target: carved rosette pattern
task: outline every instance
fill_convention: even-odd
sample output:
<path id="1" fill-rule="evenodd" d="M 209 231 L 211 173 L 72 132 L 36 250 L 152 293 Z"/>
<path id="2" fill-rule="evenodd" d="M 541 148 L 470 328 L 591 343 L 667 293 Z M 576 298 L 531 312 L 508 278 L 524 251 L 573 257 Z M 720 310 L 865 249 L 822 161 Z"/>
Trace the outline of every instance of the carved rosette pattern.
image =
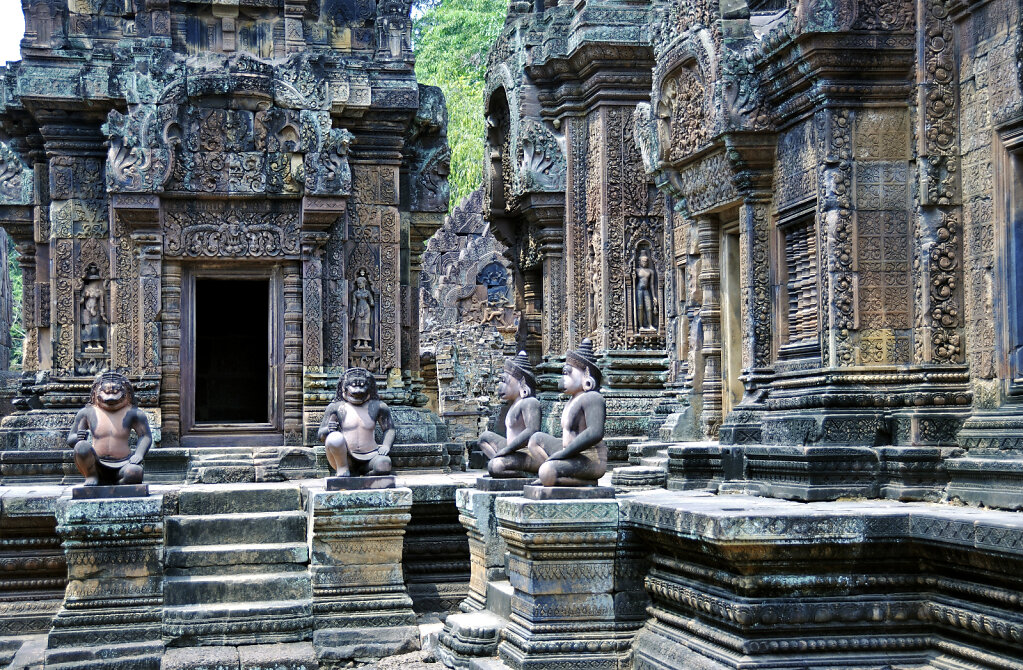
<path id="1" fill-rule="evenodd" d="M 827 331 L 829 336 L 823 346 L 827 347 L 825 359 L 835 366 L 854 365 L 855 359 L 852 337 L 855 326 L 855 294 L 852 202 L 852 117 L 848 109 L 835 109 L 817 113 L 817 123 L 825 145 L 819 170 L 818 193 L 818 228 L 821 239 L 821 249 L 825 251 L 826 269 L 822 276 L 822 295 L 827 296 Z"/>
<path id="2" fill-rule="evenodd" d="M 960 221 L 961 194 L 958 127 L 959 123 L 959 101 L 955 90 L 958 74 L 955 60 L 954 23 L 950 16 L 946 0 L 927 0 L 920 5 L 924 39 L 920 66 L 923 83 L 919 88 L 919 105 L 922 111 L 922 127 L 917 139 L 920 158 L 920 198 L 924 230 L 930 247 L 929 258 L 925 258 L 929 290 L 925 296 L 929 335 L 927 345 L 930 363 L 959 363 L 965 358 L 961 343 L 963 320 L 961 297 L 962 251 Z M 981 350 L 988 349 L 980 343 L 995 341 L 989 325 L 984 325 L 981 332 L 974 332 Z"/>
<path id="3" fill-rule="evenodd" d="M 569 147 L 569 159 L 567 167 L 567 178 L 571 187 L 567 190 L 566 210 L 566 266 L 571 268 L 568 291 L 568 346 L 575 346 L 590 334 L 589 330 L 588 295 L 589 291 L 587 259 L 587 187 L 587 163 L 588 130 L 585 118 L 574 117 L 567 120 L 567 132 Z"/>
<path id="4" fill-rule="evenodd" d="M 606 279 L 604 284 L 606 291 L 606 348 L 611 349 L 624 349 L 627 345 L 626 333 L 625 264 L 624 236 L 625 232 L 624 207 L 624 197 L 626 185 L 624 181 L 625 133 L 627 128 L 631 131 L 631 108 L 612 107 L 605 110 L 606 127 L 604 136 L 607 143 L 606 151 L 605 186 L 607 204 L 605 242 L 604 246 Z"/>
<path id="5" fill-rule="evenodd" d="M 603 139 L 603 120 L 599 111 L 590 115 L 588 126 L 588 148 L 586 182 L 585 212 L 588 246 L 587 290 L 590 298 L 589 321 L 591 336 L 595 349 L 607 348 L 604 308 L 605 274 L 605 254 L 604 235 L 601 227 L 603 203 L 602 174 L 601 167 L 607 147 Z"/>

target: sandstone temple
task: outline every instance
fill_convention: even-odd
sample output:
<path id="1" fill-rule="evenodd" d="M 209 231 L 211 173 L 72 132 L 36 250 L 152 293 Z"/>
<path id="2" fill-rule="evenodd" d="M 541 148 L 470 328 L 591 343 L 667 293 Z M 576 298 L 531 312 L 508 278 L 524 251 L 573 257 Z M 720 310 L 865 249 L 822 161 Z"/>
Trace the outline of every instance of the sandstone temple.
<path id="1" fill-rule="evenodd" d="M 22 371 L 0 429 L 0 664 L 15 670 L 316 670 L 358 666 L 516 670 L 1023 670 L 1023 1 L 1005 0 L 510 0 L 503 28 L 487 59 L 484 184 L 462 203 L 449 202 L 447 108 L 440 89 L 416 82 L 411 0 L 21 0 L 26 21 L 21 60 L 0 68 L 0 225 L 15 245 L 22 274 Z M 498 396 L 512 377 L 541 414 L 531 431 L 566 443 L 599 426 L 578 423 L 577 396 L 561 393 L 574 365 L 601 411 L 599 486 L 563 486 L 496 474 L 479 438 L 519 421 Z M 132 463 L 144 468 L 144 484 L 83 487 L 82 453 L 105 434 L 82 418 L 115 379 L 133 412 Z M 322 439 L 351 429 L 382 449 L 397 481 L 354 485 Z M 370 409 L 332 415 L 355 369 Z M 8 360 L 10 308 L 2 308 L 0 356 Z"/>

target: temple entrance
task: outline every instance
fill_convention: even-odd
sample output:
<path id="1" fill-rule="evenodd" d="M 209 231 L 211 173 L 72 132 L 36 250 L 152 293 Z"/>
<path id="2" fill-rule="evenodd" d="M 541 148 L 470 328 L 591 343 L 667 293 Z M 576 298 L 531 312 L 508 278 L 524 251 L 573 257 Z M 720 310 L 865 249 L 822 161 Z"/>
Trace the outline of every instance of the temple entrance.
<path id="1" fill-rule="evenodd" d="M 254 444 L 281 444 L 282 434 L 279 401 L 280 362 L 276 360 L 282 347 L 277 336 L 280 332 L 279 283 L 268 273 L 220 273 L 195 270 L 183 284 L 182 391 L 183 446 L 250 446 Z"/>
<path id="2" fill-rule="evenodd" d="M 196 343 L 195 416 L 196 423 L 262 423 L 269 421 L 269 371 L 267 325 L 269 321 L 269 280 L 244 280 L 200 279 L 196 281 L 195 338 Z"/>
<path id="3" fill-rule="evenodd" d="M 742 346 L 739 236 L 738 222 L 734 222 L 730 225 L 723 226 L 720 243 L 721 311 L 721 345 L 722 357 L 721 368 L 723 376 L 722 393 L 722 422 L 742 399 L 745 387 L 740 379 L 742 368 Z"/>

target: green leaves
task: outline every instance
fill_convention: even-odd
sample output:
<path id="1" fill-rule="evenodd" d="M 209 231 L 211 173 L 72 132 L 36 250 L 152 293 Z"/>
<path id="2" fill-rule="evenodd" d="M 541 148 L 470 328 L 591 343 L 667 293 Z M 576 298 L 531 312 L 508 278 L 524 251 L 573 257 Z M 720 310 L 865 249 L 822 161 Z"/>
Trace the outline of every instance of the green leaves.
<path id="1" fill-rule="evenodd" d="M 487 55 L 491 46 L 500 34 L 507 8 L 507 0 L 442 0 L 434 6 L 419 5 L 423 12 L 414 20 L 413 39 L 416 56 L 416 75 L 420 83 L 439 86 L 444 93 L 449 112 L 448 141 L 452 151 L 450 182 L 452 207 L 474 190 L 482 183 L 485 145 L 485 128 L 483 101 Z"/>

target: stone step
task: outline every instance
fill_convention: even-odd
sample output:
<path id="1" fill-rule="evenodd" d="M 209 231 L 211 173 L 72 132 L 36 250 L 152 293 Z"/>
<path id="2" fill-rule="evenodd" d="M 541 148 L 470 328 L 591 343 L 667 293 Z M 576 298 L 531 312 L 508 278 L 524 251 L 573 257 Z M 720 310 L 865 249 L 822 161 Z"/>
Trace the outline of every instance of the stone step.
<path id="1" fill-rule="evenodd" d="M 301 543 L 306 541 L 307 515 L 303 512 L 289 512 L 237 513 L 199 516 L 171 516 L 165 520 L 167 547 L 182 546 L 238 544 L 270 544 Z"/>
<path id="2" fill-rule="evenodd" d="M 312 630 L 312 608 L 310 599 L 293 601 L 262 601 L 256 602 L 165 607 L 163 615 L 163 637 L 171 647 L 223 646 L 295 641 L 309 638 Z"/>
<path id="3" fill-rule="evenodd" d="M 515 590 L 507 579 L 502 581 L 492 581 L 488 582 L 486 600 L 487 610 L 498 616 L 506 619 L 510 618 L 511 610 L 511 599 Z"/>
<path id="4" fill-rule="evenodd" d="M 164 581 L 164 602 L 167 607 L 200 604 L 205 607 L 211 603 L 247 603 L 263 601 L 310 600 L 312 595 L 311 583 L 307 571 L 274 573 L 167 576 Z"/>
<path id="5" fill-rule="evenodd" d="M 668 459 L 666 455 L 664 456 L 660 456 L 644 457 L 640 459 L 639 466 L 647 467 L 660 468 L 667 471 L 668 463 Z"/>
<path id="6" fill-rule="evenodd" d="M 282 543 L 280 544 L 238 544 L 204 545 L 181 547 L 168 547 L 165 553 L 167 568 L 183 569 L 213 567 L 234 567 L 246 565 L 261 566 L 292 564 L 305 564 L 308 560 L 308 546 L 304 543 Z"/>
<path id="7" fill-rule="evenodd" d="M 158 668 L 165 647 L 161 641 L 135 641 L 137 642 L 114 644 L 98 644 L 94 646 L 46 649 L 44 665 L 48 670 L 80 670 L 85 667 L 91 670 L 118 670 L 126 668 Z"/>
<path id="8" fill-rule="evenodd" d="M 299 511 L 303 510 L 301 490 L 296 486 L 243 485 L 228 486 L 198 485 L 180 489 L 178 501 L 179 515 L 199 515 L 241 513 L 254 513 L 278 511 Z"/>

